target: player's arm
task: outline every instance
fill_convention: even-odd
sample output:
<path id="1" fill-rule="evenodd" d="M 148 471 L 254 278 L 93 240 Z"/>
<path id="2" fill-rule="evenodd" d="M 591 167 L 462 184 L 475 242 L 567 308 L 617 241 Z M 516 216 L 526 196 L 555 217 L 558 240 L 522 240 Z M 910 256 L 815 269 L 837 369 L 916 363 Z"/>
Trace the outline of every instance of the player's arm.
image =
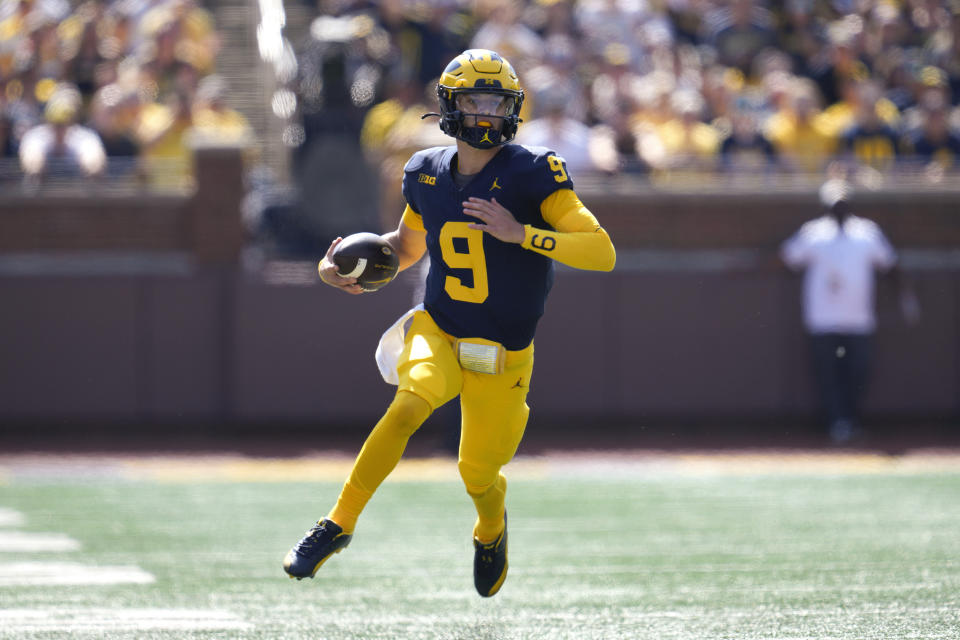
<path id="1" fill-rule="evenodd" d="M 426 249 L 426 232 L 420 215 L 407 205 L 397 229 L 380 236 L 393 248 L 399 259 L 399 270 L 403 270 L 419 261 Z"/>
<path id="2" fill-rule="evenodd" d="M 572 189 L 559 189 L 546 198 L 541 205 L 541 215 L 554 230 L 541 229 L 528 224 L 524 226 L 524 237 L 522 247 L 547 256 L 566 265 L 579 269 L 603 271 L 612 271 L 616 262 L 616 251 L 609 236 Z"/>
<path id="3" fill-rule="evenodd" d="M 612 242 L 595 218 L 570 189 L 562 189 L 547 197 L 541 205 L 541 212 L 545 220 L 557 230 L 551 231 L 518 223 L 513 215 L 494 199 L 488 200 L 472 197 L 463 203 L 464 213 L 477 218 L 479 222 L 469 224 L 470 228 L 480 229 L 505 242 L 511 242 L 577 269 L 609 271 L 615 267 L 616 255 Z"/>
<path id="4" fill-rule="evenodd" d="M 425 251 L 425 233 L 420 216 L 414 212 L 408 205 L 397 229 L 380 236 L 393 248 L 399 259 L 399 270 L 403 270 L 418 261 Z M 323 282 L 352 294 L 358 294 L 363 293 L 363 289 L 357 284 L 357 278 L 340 276 L 336 265 L 333 260 L 333 253 L 343 238 L 337 237 L 331 244 L 318 266 L 318 271 L 320 278 Z"/>

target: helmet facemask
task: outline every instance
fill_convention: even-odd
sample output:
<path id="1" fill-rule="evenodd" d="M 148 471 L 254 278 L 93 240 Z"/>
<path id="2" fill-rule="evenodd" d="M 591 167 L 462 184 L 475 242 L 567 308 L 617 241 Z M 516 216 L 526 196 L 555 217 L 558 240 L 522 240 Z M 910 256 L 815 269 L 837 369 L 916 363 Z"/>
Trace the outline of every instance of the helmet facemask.
<path id="1" fill-rule="evenodd" d="M 487 149 L 507 143 L 516 135 L 522 92 L 497 89 L 448 89 L 438 86 L 438 93 L 441 104 L 441 127 L 447 134 L 464 141 L 475 148 Z"/>

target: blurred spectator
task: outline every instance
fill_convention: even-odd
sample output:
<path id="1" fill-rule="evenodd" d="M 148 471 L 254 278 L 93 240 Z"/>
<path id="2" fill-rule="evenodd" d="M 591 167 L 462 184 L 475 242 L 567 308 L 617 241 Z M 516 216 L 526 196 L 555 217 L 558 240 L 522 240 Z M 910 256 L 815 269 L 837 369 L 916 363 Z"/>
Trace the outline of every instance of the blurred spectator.
<path id="1" fill-rule="evenodd" d="M 862 33 L 863 23 L 859 16 L 851 14 L 844 18 L 831 23 L 826 31 L 828 44 L 806 64 L 811 76 L 817 83 L 827 106 L 836 103 L 845 98 L 845 88 L 869 77 L 870 69 L 866 61 L 860 58 L 858 44 Z"/>
<path id="2" fill-rule="evenodd" d="M 126 175 L 135 171 L 140 147 L 136 134 L 136 128 L 140 112 L 140 96 L 132 89 L 126 89 L 115 83 L 106 86 L 98 91 L 91 104 L 91 125 L 101 138 L 108 160 L 108 174 L 112 176 Z"/>
<path id="3" fill-rule="evenodd" d="M 65 78 L 65 66 L 61 54 L 57 17 L 38 6 L 28 14 L 23 26 L 27 36 L 22 42 L 19 53 L 21 64 L 27 63 L 40 78 L 60 79 Z"/>
<path id="4" fill-rule="evenodd" d="M 153 103 L 143 106 L 138 123 L 137 133 L 141 146 L 141 176 L 147 185 L 164 189 L 189 187 L 192 183 L 192 168 L 191 155 L 187 140 L 188 133 L 193 126 L 192 99 L 190 95 L 182 90 L 169 95 L 164 103 Z"/>
<path id="5" fill-rule="evenodd" d="M 404 201 L 401 190 L 404 166 L 412 154 L 420 149 L 447 144 L 447 139 L 440 129 L 435 118 L 423 119 L 423 115 L 436 109 L 436 93 L 431 90 L 426 95 L 416 84 L 392 83 L 388 91 L 388 98 L 370 109 L 364 121 L 361 138 L 365 158 L 370 170 L 378 173 L 380 194 L 379 209 L 379 223 L 382 230 L 396 227 L 404 207 Z"/>
<path id="6" fill-rule="evenodd" d="M 436 78 L 437 73 L 432 61 L 450 59 L 465 49 L 473 26 L 472 16 L 460 9 L 454 0 L 436 0 L 428 5 L 414 6 L 404 0 L 386 0 L 376 4 L 376 17 L 386 36 L 384 48 L 389 47 L 389 54 L 371 57 L 380 59 L 381 66 L 389 67 L 390 78 L 416 85 L 424 85 Z"/>
<path id="7" fill-rule="evenodd" d="M 641 139 L 639 127 L 635 126 L 633 114 L 628 103 L 620 103 L 615 112 L 609 113 L 603 123 L 594 126 L 598 136 L 604 139 L 611 140 L 614 157 L 614 166 L 617 171 L 628 174 L 640 174 L 649 172 L 649 166 L 644 163 L 639 152 L 639 147 Z M 600 168 L 606 167 L 606 162 L 599 162 Z"/>
<path id="8" fill-rule="evenodd" d="M 541 61 L 524 74 L 525 103 L 538 117 L 544 93 L 560 93 L 566 96 L 565 112 L 567 116 L 585 123 L 588 117 L 589 106 L 584 86 L 577 72 L 577 52 L 576 43 L 572 37 L 556 35 L 547 40 Z"/>
<path id="9" fill-rule="evenodd" d="M 323 5 L 332 13 L 319 16 L 312 22 L 308 38 L 299 47 L 299 70 L 296 86 L 299 110 L 304 132 L 303 141 L 294 149 L 292 179 L 298 193 L 298 202 L 290 210 L 283 226 L 301 229 L 304 240 L 289 246 L 290 251 L 312 259 L 320 255 L 334 237 L 358 230 L 379 231 L 379 185 L 377 176 L 365 161 L 361 141 L 364 118 L 383 91 L 382 86 L 393 78 L 392 71 L 397 73 L 395 84 L 415 89 L 416 62 L 399 49 L 389 34 L 402 22 L 401 34 L 416 35 L 416 29 L 395 2 L 378 6 L 379 15 L 363 11 L 354 12 L 344 3 L 327 3 Z"/>
<path id="10" fill-rule="evenodd" d="M 905 45 L 909 44 L 908 40 L 912 37 L 912 31 L 909 26 L 909 20 L 902 16 L 903 6 L 890 2 L 876 2 L 863 9 L 863 43 L 862 47 L 864 55 L 867 59 L 875 61 L 887 53 L 899 51 Z"/>
<path id="11" fill-rule="evenodd" d="M 582 30 L 579 23 L 574 14 L 575 6 L 581 6 L 585 3 L 572 0 L 536 0 L 528 13 L 528 25 L 538 33 L 549 49 L 552 39 L 570 40 L 578 45 L 582 43 Z M 575 50 L 581 48 L 575 46 Z"/>
<path id="12" fill-rule="evenodd" d="M 19 147 L 19 155 L 21 167 L 29 181 L 35 182 L 44 177 L 53 177 L 97 176 L 105 170 L 106 156 L 102 143 L 95 131 L 76 123 L 81 100 L 79 92 L 75 86 L 60 84 L 47 103 L 44 113 L 47 122 L 26 131 Z"/>
<path id="13" fill-rule="evenodd" d="M 642 43 L 638 35 L 641 28 L 650 17 L 650 3 L 627 0 L 584 0 L 576 3 L 574 14 L 577 24 L 582 31 L 588 57 L 596 58 L 609 57 L 613 49 L 620 63 L 628 65 L 635 71 L 645 71 L 635 66 L 642 58 Z"/>
<path id="14" fill-rule="evenodd" d="M 951 0 L 944 8 L 945 17 L 938 22 L 936 30 L 931 34 L 925 45 L 926 62 L 941 69 L 946 73 L 951 94 L 955 100 L 960 97 L 960 3 L 956 0 Z"/>
<path id="15" fill-rule="evenodd" d="M 145 12 L 139 23 L 137 56 L 142 61 L 149 61 L 157 74 L 162 80 L 178 63 L 187 64 L 202 75 L 212 72 L 219 47 L 219 39 L 213 28 L 213 20 L 208 11 L 198 6 L 195 0 L 170 0 L 156 4 Z"/>
<path id="16" fill-rule="evenodd" d="M 226 80 L 220 75 L 214 74 L 205 77 L 199 83 L 192 107 L 193 133 L 207 140 L 222 144 L 236 144 L 249 142 L 252 136 L 252 131 L 248 121 L 240 112 L 229 107 L 226 102 L 228 87 Z"/>
<path id="17" fill-rule="evenodd" d="M 731 111 L 734 105 L 745 91 L 746 87 L 746 77 L 738 70 L 715 65 L 703 71 L 700 92 L 705 101 L 705 121 L 717 123 L 721 121 L 729 121 Z"/>
<path id="18" fill-rule="evenodd" d="M 771 13 L 755 0 L 731 0 L 727 6 L 723 6 L 708 17 L 709 41 L 716 47 L 719 63 L 739 69 L 745 74 L 750 72 L 755 57 L 760 51 L 776 43 L 776 34 L 773 28 L 773 18 Z"/>
<path id="19" fill-rule="evenodd" d="M 0 100 L 0 159 L 17 158 L 17 151 L 14 140 L 12 123 L 6 113 L 6 110 L 3 104 Z"/>
<path id="20" fill-rule="evenodd" d="M 680 171 L 690 171 L 699 172 L 712 170 L 717 167 L 720 138 L 719 133 L 714 127 L 702 121 L 701 117 L 704 107 L 704 102 L 698 92 L 688 89 L 675 91 L 669 100 L 673 117 L 661 124 L 645 135 L 641 142 L 641 156 L 649 164 L 656 169 L 673 173 Z"/>
<path id="21" fill-rule="evenodd" d="M 511 0 L 488 0 L 483 3 L 483 21 L 470 41 L 470 47 L 491 49 L 508 59 L 520 72 L 532 66 L 539 57 L 543 47 L 543 42 L 538 34 L 521 21 L 522 4 Z"/>
<path id="22" fill-rule="evenodd" d="M 772 145 L 762 134 L 757 115 L 746 108 L 741 108 L 734 111 L 731 120 L 731 130 L 721 143 L 720 150 L 721 161 L 723 169 L 728 172 L 741 172 L 748 174 L 759 172 L 763 173 L 773 168 L 776 164 L 776 154 Z"/>
<path id="23" fill-rule="evenodd" d="M 817 54 L 821 47 L 821 36 L 819 26 L 814 11 L 814 0 L 788 0 L 784 3 L 778 41 L 784 52 L 790 55 L 797 69 L 805 69 L 807 62 Z"/>
<path id="24" fill-rule="evenodd" d="M 712 4 L 710 0 L 669 0 L 665 4 L 669 20 L 678 41 L 696 44 L 702 41 L 703 17 Z"/>
<path id="25" fill-rule="evenodd" d="M 22 75 L 10 80 L 6 85 L 4 94 L 8 101 L 3 112 L 10 125 L 10 144 L 14 149 L 18 149 L 26 131 L 44 121 L 42 107 L 36 96 L 37 92 L 36 85 L 30 76 Z M 56 87 L 56 83 L 50 81 L 50 92 Z"/>
<path id="26" fill-rule="evenodd" d="M 932 178 L 941 178 L 944 171 L 955 168 L 960 157 L 960 133 L 951 129 L 949 118 L 949 107 L 940 93 L 929 93 L 920 106 L 919 124 L 905 136 L 904 152 L 910 156 L 909 161 L 919 163 Z"/>
<path id="27" fill-rule="evenodd" d="M 937 99 L 945 105 L 950 105 L 952 96 L 947 75 L 944 70 L 934 66 L 928 65 L 911 71 L 910 77 L 911 81 L 910 86 L 911 99 L 909 103 L 909 107 L 904 110 L 904 115 L 907 120 L 905 126 L 909 128 L 917 124 L 915 117 L 922 117 L 921 106 L 927 99 Z M 916 115 L 911 119 L 911 112 Z"/>
<path id="28" fill-rule="evenodd" d="M 452 59 L 467 47 L 468 38 L 474 27 L 473 18 L 456 0 L 434 0 L 432 9 L 421 24 L 422 40 L 421 60 L 418 85 L 424 86 L 436 81 L 437 69 L 433 66 L 432 61 Z"/>
<path id="29" fill-rule="evenodd" d="M 298 47 L 298 73 L 296 89 L 306 137 L 306 150 L 315 138 L 330 134 L 358 136 L 366 110 L 376 103 L 386 78 L 396 78 L 399 82 L 415 84 L 416 61 L 409 58 L 391 38 L 390 29 L 397 28 L 393 21 L 402 21 L 404 28 L 399 32 L 408 36 L 415 35 L 413 28 L 402 14 L 393 17 L 392 9 L 396 3 L 380 5 L 381 14 L 389 16 L 390 22 L 381 25 L 368 13 L 349 13 L 318 16 L 311 24 L 309 35 Z"/>
<path id="30" fill-rule="evenodd" d="M 539 107 L 543 115 L 521 125 L 518 130 L 517 141 L 523 144 L 548 147 L 564 158 L 571 176 L 576 176 L 600 171 L 610 173 L 617 171 L 617 159 L 613 137 L 606 128 L 589 127 L 579 120 L 566 115 L 571 96 L 558 89 L 543 94 L 539 103 Z"/>
<path id="31" fill-rule="evenodd" d="M 771 116 L 765 124 L 765 134 L 776 151 L 781 166 L 790 170 L 821 173 L 837 146 L 837 136 L 820 111 L 818 101 L 819 97 L 815 83 L 807 79 L 798 79 L 791 83 L 786 105 Z"/>
<path id="32" fill-rule="evenodd" d="M 70 78 L 77 86 L 85 102 L 89 101 L 99 86 L 97 75 L 101 66 L 107 63 L 109 54 L 117 54 L 107 48 L 101 49 L 99 43 L 105 11 L 105 3 L 98 0 L 90 0 L 82 5 L 68 18 L 60 23 L 56 30 L 60 46 L 59 57 L 63 64 L 63 75 Z"/>
<path id="33" fill-rule="evenodd" d="M 875 83 L 867 82 L 860 85 L 858 90 L 853 123 L 843 134 L 842 143 L 844 148 L 859 165 L 885 172 L 892 167 L 897 155 L 898 135 L 896 130 L 882 118 L 881 112 L 885 105 L 894 110 L 893 104 L 882 102 L 879 88 Z"/>
<path id="34" fill-rule="evenodd" d="M 809 336 L 815 376 L 831 439 L 838 444 L 847 443 L 860 435 L 860 403 L 865 391 L 873 353 L 872 343 L 876 325 L 874 297 L 874 271 L 893 271 L 897 260 L 895 252 L 878 226 L 872 221 L 852 215 L 850 186 L 839 180 L 830 180 L 821 187 L 820 195 L 826 214 L 803 225 L 781 248 L 781 257 L 789 268 L 804 271 L 803 292 L 803 311 L 804 325 Z M 904 310 L 914 322 L 919 315 L 914 297 L 903 294 Z"/>
<path id="35" fill-rule="evenodd" d="M 630 66 L 630 49 L 624 45 L 615 43 L 606 47 L 600 59 L 596 74 L 589 89 L 589 97 L 592 108 L 591 117 L 598 121 L 610 124 L 625 112 L 632 112 L 639 97 L 638 93 L 644 83 L 641 78 Z M 670 89 L 673 85 L 672 77 L 670 78 Z M 654 86 L 660 87 L 654 82 Z"/>

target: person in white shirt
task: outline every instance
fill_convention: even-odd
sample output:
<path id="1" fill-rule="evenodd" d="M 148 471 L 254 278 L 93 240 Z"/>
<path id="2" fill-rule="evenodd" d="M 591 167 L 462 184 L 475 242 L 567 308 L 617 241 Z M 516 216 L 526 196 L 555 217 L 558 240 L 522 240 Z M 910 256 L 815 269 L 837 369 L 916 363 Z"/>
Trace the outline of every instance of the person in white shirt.
<path id="1" fill-rule="evenodd" d="M 814 369 L 832 440 L 837 443 L 846 443 L 860 435 L 859 407 L 866 385 L 872 357 L 872 337 L 876 329 L 874 296 L 876 272 L 894 272 L 897 260 L 895 251 L 876 223 L 852 214 L 849 186 L 839 180 L 829 180 L 820 190 L 821 201 L 827 210 L 826 214 L 805 224 L 781 246 L 781 258 L 789 268 L 804 272 L 802 305 L 805 329 L 810 336 Z"/>
<path id="2" fill-rule="evenodd" d="M 613 173 L 617 169 L 615 148 L 612 135 L 606 135 L 606 127 L 598 127 L 592 128 L 569 116 L 565 108 L 575 98 L 566 92 L 564 87 L 551 87 L 541 91 L 537 117 L 525 124 L 517 136 L 518 142 L 528 146 L 547 146 L 554 150 L 566 163 L 569 172 L 574 176 L 598 173 Z"/>
<path id="3" fill-rule="evenodd" d="M 79 176 L 88 177 L 97 176 L 103 173 L 107 160 L 105 150 L 98 134 L 91 129 L 76 123 L 80 104 L 79 92 L 73 86 L 63 84 L 57 88 L 45 107 L 45 122 L 30 129 L 23 136 L 19 150 L 20 164 L 27 180 L 38 180 L 41 176 L 72 177 Z"/>

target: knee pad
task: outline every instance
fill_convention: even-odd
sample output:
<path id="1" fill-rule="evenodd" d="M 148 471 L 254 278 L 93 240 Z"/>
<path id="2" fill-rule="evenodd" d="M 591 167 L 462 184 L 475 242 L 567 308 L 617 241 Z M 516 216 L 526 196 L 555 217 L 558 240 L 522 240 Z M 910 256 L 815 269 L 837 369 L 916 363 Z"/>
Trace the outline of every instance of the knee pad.
<path id="1" fill-rule="evenodd" d="M 499 469 L 490 469 L 462 460 L 458 461 L 458 468 L 468 494 L 472 497 L 476 498 L 481 497 L 487 493 L 495 485 L 499 475 Z"/>
<path id="2" fill-rule="evenodd" d="M 392 430 L 408 437 L 413 434 L 432 412 L 430 405 L 427 401 L 413 393 L 406 391 L 399 391 L 385 413 L 383 420 Z"/>

